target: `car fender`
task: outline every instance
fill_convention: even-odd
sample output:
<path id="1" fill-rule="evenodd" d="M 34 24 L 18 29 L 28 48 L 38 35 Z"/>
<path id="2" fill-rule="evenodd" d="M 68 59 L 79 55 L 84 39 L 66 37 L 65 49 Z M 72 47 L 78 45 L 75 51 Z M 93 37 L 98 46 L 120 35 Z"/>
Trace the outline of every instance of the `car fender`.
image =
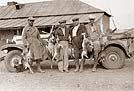
<path id="1" fill-rule="evenodd" d="M 17 44 L 5 44 L 7 45 L 3 45 L 0 49 L 1 51 L 6 50 L 8 50 L 8 52 L 12 50 L 18 50 L 23 51 L 24 47 L 23 45 Z"/>
<path id="2" fill-rule="evenodd" d="M 104 51 L 107 47 L 111 46 L 120 47 L 118 48 L 122 49 L 126 56 L 127 57 L 131 58 L 130 57 L 129 52 L 127 45 L 123 44 L 122 40 L 114 40 L 112 41 L 107 41 L 104 46 Z M 127 41 L 126 42 L 127 44 Z"/>

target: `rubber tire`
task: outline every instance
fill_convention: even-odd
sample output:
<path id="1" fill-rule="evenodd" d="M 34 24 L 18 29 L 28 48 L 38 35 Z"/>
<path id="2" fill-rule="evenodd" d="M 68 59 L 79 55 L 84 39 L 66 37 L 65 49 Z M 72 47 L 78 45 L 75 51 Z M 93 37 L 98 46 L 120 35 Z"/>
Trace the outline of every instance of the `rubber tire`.
<path id="1" fill-rule="evenodd" d="M 18 50 L 13 50 L 9 52 L 5 58 L 5 65 L 8 71 L 11 72 L 17 72 L 15 68 L 10 65 L 10 62 L 12 58 L 14 55 L 19 55 L 20 57 L 22 52 Z"/>
<path id="2" fill-rule="evenodd" d="M 120 48 L 116 47 L 108 47 L 108 48 L 104 50 L 105 55 L 104 60 L 102 63 L 103 66 L 108 69 L 118 69 L 123 67 L 125 62 L 125 54 L 124 53 Z M 111 60 L 111 64 L 109 60 L 108 61 L 108 56 L 110 59 L 110 54 L 112 59 L 112 55 L 116 55 L 116 56 L 118 60 L 119 61 L 115 61 L 115 62 Z M 115 57 L 114 56 L 114 58 L 115 58 Z"/>

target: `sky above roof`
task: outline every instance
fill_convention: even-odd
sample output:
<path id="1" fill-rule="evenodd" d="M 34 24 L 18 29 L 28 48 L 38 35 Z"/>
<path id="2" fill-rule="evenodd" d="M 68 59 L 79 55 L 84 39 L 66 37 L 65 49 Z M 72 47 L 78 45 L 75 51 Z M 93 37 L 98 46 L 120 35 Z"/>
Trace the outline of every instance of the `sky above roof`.
<path id="1" fill-rule="evenodd" d="M 100 9 L 104 10 L 110 14 L 111 14 L 112 11 L 112 15 L 114 16 L 113 18 L 117 27 L 117 28 L 122 29 L 129 28 L 133 28 L 134 26 L 134 19 L 133 21 L 134 17 L 133 19 L 134 13 L 134 7 L 133 3 L 134 5 L 134 0 L 80 0 L 95 7 Z M 27 3 L 32 2 L 47 1 L 45 0 L 0 0 L 0 5 L 6 5 L 7 3 L 8 2 L 15 1 L 19 3 Z M 112 17 L 111 19 L 111 27 L 114 28 L 113 22 L 112 21 Z M 110 11 L 111 9 L 111 12 Z"/>

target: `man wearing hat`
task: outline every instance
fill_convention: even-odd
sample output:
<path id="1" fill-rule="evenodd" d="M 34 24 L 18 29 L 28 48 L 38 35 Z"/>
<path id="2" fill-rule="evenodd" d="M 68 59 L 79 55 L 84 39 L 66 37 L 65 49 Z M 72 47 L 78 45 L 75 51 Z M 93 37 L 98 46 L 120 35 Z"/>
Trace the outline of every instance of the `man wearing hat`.
<path id="1" fill-rule="evenodd" d="M 69 30 L 66 25 L 66 20 L 63 20 L 59 21 L 60 26 L 59 24 L 59 26 L 55 31 L 55 36 L 57 40 L 58 38 L 58 42 L 61 46 L 62 44 L 63 50 L 61 54 L 63 57 L 62 56 L 63 60 L 61 60 L 58 64 L 58 68 L 60 72 L 65 72 L 63 71 L 68 72 L 69 61 L 68 60 L 68 48 L 69 34 Z"/>
<path id="2" fill-rule="evenodd" d="M 89 22 L 90 20 L 89 25 L 89 32 L 88 33 L 92 42 L 93 42 L 94 48 L 94 65 L 92 71 L 95 72 L 96 71 L 96 67 L 98 63 L 98 58 L 101 47 L 100 43 L 101 45 L 100 41 L 101 43 L 101 38 L 102 36 L 100 26 L 96 25 L 95 24 L 95 16 L 94 15 L 90 15 L 89 18 Z"/>
<path id="3" fill-rule="evenodd" d="M 82 44 L 83 38 L 82 37 L 82 33 L 86 33 L 86 38 L 87 36 L 87 32 L 86 28 L 84 24 L 80 24 L 79 22 L 79 18 L 76 18 L 72 19 L 73 23 L 73 27 L 71 27 L 70 32 L 72 43 L 72 45 L 74 49 L 75 63 L 76 67 L 75 72 L 81 71 L 79 72 L 83 71 L 83 65 L 85 60 L 82 60 L 81 62 L 81 66 L 79 63 L 79 56 L 81 55 L 82 49 Z"/>
<path id="4" fill-rule="evenodd" d="M 40 63 L 43 59 L 43 49 L 44 49 L 42 45 L 42 41 L 41 43 L 42 39 L 41 40 L 40 36 L 38 29 L 33 25 L 35 19 L 33 17 L 29 17 L 28 19 L 28 23 L 24 28 L 22 34 L 22 40 L 25 47 L 25 48 L 29 48 L 30 51 L 32 55 L 33 60 L 35 60 L 37 64 L 37 70 L 40 72 L 45 72 L 43 71 L 42 71 Z"/>

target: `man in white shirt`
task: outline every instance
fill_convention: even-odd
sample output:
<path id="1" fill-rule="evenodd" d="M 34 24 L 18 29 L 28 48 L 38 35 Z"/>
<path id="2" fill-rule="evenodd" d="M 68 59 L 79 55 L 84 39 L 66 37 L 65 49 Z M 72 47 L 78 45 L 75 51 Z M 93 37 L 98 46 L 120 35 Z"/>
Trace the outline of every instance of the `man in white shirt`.
<path id="1" fill-rule="evenodd" d="M 79 58 L 82 51 L 82 44 L 83 38 L 82 37 L 82 33 L 86 33 L 86 37 L 87 36 L 87 32 L 86 28 L 84 24 L 80 24 L 79 22 L 79 18 L 75 18 L 71 20 L 73 21 L 73 26 L 70 30 L 70 32 L 72 43 L 72 45 L 74 49 L 75 62 L 76 66 L 75 72 L 81 71 L 80 72 L 83 70 L 84 59 L 83 62 L 82 60 L 79 68 Z"/>

